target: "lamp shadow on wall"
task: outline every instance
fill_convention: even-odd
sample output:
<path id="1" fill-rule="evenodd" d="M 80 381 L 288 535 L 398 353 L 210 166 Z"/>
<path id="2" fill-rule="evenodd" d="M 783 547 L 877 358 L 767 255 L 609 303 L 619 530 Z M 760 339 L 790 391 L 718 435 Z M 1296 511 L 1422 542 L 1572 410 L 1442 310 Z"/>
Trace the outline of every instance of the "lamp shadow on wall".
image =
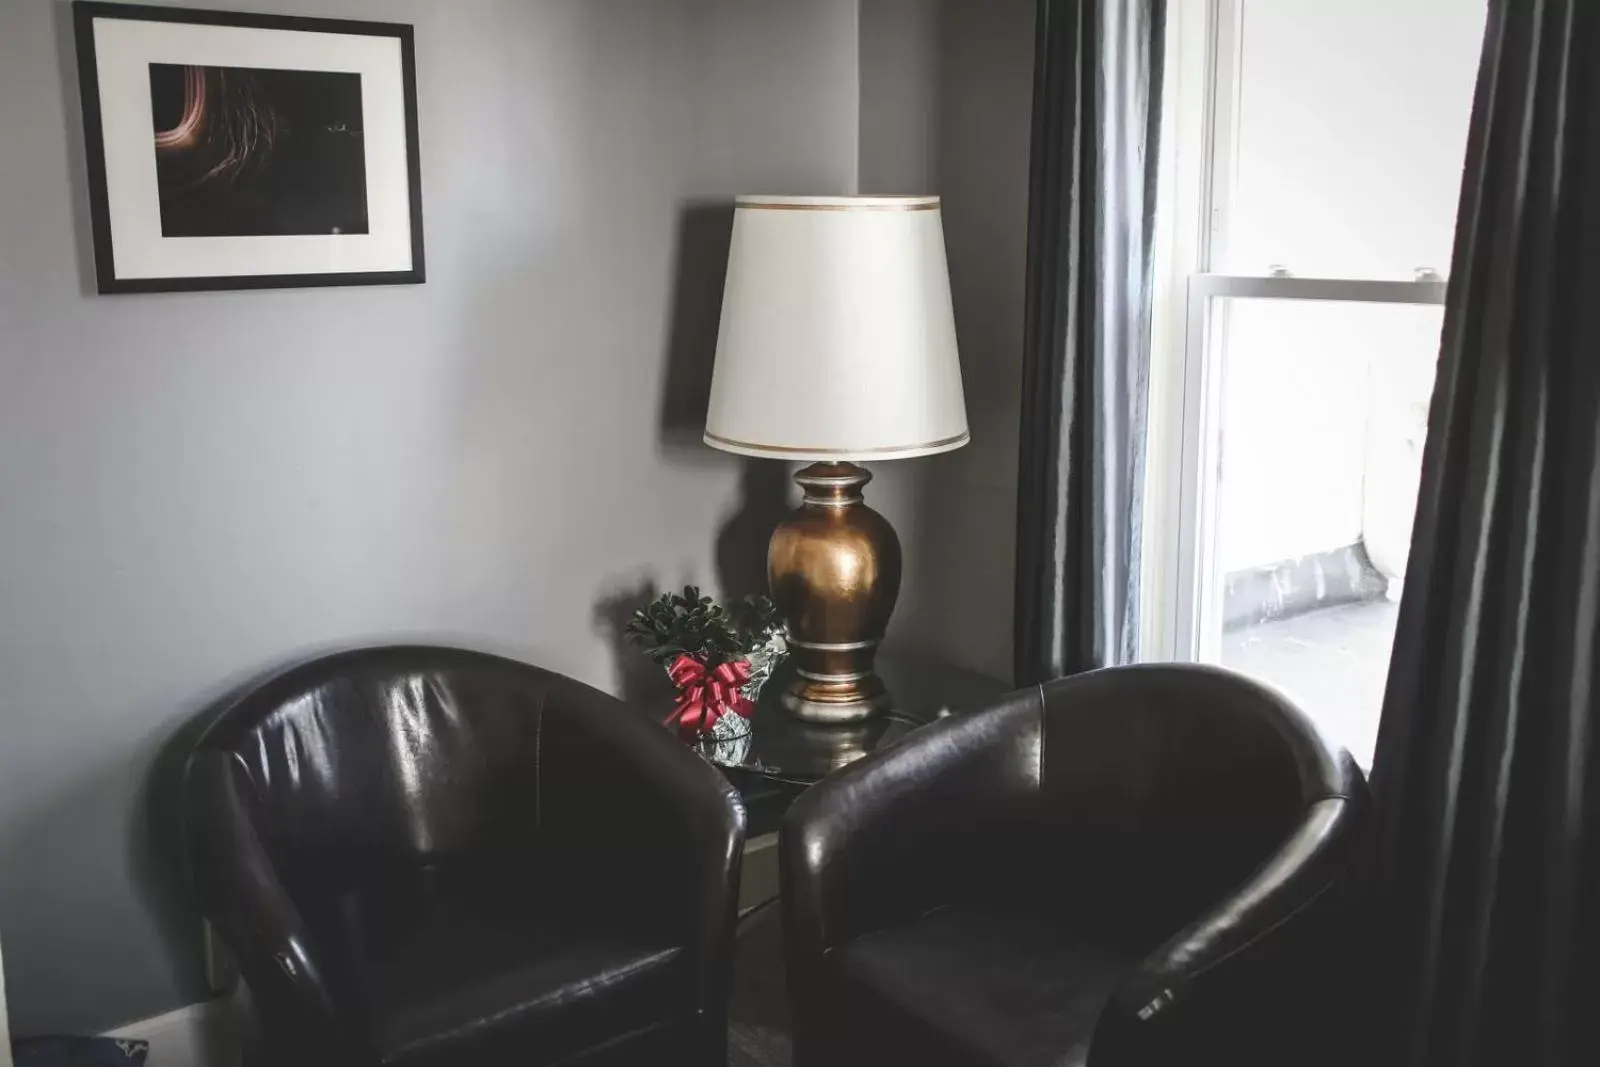
<path id="1" fill-rule="evenodd" d="M 702 440 L 707 410 L 733 219 L 731 200 L 694 200 L 683 205 L 679 219 L 672 316 L 669 330 L 660 411 L 660 443 L 664 455 L 677 462 L 699 465 L 728 463 L 731 458 L 707 447 Z M 720 591 L 727 599 L 766 591 L 766 551 L 771 532 L 791 510 L 787 463 L 740 457 L 740 503 L 724 521 L 716 537 L 715 558 Z"/>
<path id="2" fill-rule="evenodd" d="M 654 578 L 647 576 L 634 582 L 626 583 L 602 595 L 594 607 L 594 629 L 608 642 L 615 662 L 615 673 L 623 701 L 643 707 L 665 707 L 670 700 L 673 688 L 665 672 L 628 641 L 624 631 L 634 612 L 642 609 L 662 593 Z"/>
<path id="3" fill-rule="evenodd" d="M 739 467 L 739 501 L 718 527 L 713 548 L 718 588 L 724 599 L 766 591 L 766 547 L 772 530 L 789 510 L 786 464 L 731 456 L 709 448 L 703 441 L 733 218 L 731 198 L 687 200 L 678 215 L 670 314 L 658 411 L 657 445 L 667 464 L 698 469 Z M 646 706 L 664 706 L 673 690 L 663 671 L 628 642 L 623 631 L 630 617 L 662 593 L 662 583 L 652 574 L 618 580 L 594 601 L 592 623 L 611 648 L 621 695 L 630 702 Z"/>

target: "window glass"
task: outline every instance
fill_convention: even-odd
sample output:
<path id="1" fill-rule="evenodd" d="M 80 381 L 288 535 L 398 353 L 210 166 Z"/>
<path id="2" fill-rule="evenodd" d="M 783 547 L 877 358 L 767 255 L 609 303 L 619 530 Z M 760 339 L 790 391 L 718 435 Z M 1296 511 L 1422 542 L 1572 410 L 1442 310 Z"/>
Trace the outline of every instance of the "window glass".
<path id="1" fill-rule="evenodd" d="M 1209 657 L 1282 688 L 1364 763 L 1372 752 L 1409 546 L 1443 313 L 1440 306 L 1273 299 L 1219 299 L 1213 302 L 1217 360 L 1222 374 L 1213 571 L 1220 586 L 1210 621 Z"/>
<path id="2" fill-rule="evenodd" d="M 1467 131 L 1485 20 L 1484 0 L 1239 0 L 1233 125 L 1220 144 L 1231 156 L 1220 161 L 1224 205 L 1217 270 L 1260 275 L 1279 264 L 1298 276 L 1411 279 L 1417 267 L 1448 273 Z"/>

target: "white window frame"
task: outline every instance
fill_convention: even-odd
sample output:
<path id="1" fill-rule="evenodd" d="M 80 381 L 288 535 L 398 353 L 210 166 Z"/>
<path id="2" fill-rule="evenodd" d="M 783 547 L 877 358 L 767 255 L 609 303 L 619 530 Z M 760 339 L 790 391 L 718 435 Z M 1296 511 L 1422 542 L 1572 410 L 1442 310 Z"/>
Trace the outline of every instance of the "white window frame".
<path id="1" fill-rule="evenodd" d="M 1208 0 L 1174 6 L 1168 28 L 1158 219 L 1155 304 L 1153 314 L 1142 585 L 1143 651 L 1144 659 L 1215 662 L 1219 657 L 1223 576 L 1215 565 L 1216 491 L 1219 483 L 1221 374 L 1208 354 L 1219 351 L 1218 331 L 1225 328 L 1226 300 L 1253 299 L 1427 305 L 1443 305 L 1447 284 L 1441 280 L 1390 280 L 1225 274 L 1209 269 L 1222 258 L 1228 190 L 1234 177 L 1233 118 L 1237 111 L 1236 59 L 1241 45 L 1240 0 Z"/>

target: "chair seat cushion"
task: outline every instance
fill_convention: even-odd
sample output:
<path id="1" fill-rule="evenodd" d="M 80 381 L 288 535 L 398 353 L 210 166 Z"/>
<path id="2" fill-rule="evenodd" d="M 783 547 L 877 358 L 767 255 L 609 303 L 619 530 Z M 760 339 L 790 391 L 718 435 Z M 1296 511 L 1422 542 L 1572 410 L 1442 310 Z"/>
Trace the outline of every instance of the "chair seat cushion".
<path id="1" fill-rule="evenodd" d="M 341 903 L 342 925 L 355 982 L 369 1018 L 370 1039 L 383 1064 L 413 1066 L 550 1062 L 595 1046 L 660 1030 L 685 1001 L 682 949 L 629 934 L 622 918 L 586 915 L 570 904 L 460 879 L 397 891 L 393 887 L 349 893 Z"/>
<path id="2" fill-rule="evenodd" d="M 871 934 L 831 952 L 829 960 L 839 979 L 840 1009 L 855 1019 L 844 1024 L 857 1034 L 872 1034 L 877 1047 L 862 1059 L 890 1056 L 894 1061 L 924 1064 L 1023 1067 L 1077 1067 L 1085 1063 L 1097 1020 L 1119 981 L 1138 962 L 1131 953 L 1086 944 L 1040 919 L 949 909 Z"/>

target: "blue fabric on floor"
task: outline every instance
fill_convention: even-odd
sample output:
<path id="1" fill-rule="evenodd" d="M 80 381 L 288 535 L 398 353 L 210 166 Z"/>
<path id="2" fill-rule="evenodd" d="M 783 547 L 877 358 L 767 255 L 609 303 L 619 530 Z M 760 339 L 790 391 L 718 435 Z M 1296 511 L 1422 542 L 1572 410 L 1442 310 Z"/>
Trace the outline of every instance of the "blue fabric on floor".
<path id="1" fill-rule="evenodd" d="M 12 1046 L 14 1067 L 138 1067 L 145 1063 L 148 1050 L 147 1042 L 107 1038 L 46 1037 L 18 1040 Z"/>

